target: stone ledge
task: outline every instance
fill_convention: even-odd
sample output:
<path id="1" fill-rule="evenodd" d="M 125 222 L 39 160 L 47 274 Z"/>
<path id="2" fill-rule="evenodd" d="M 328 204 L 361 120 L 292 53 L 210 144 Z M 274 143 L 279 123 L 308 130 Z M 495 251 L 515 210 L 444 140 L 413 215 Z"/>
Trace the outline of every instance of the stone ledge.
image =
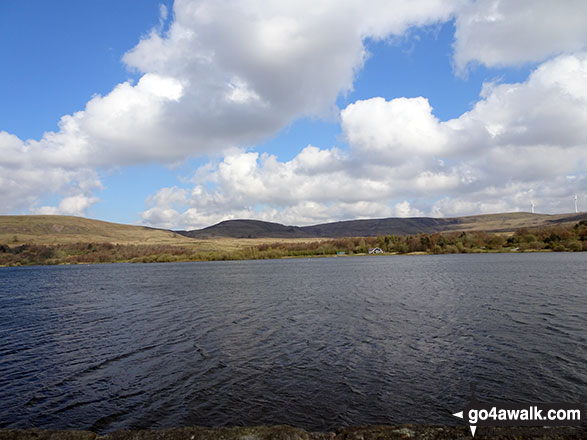
<path id="1" fill-rule="evenodd" d="M 20 430 L 0 429 L 0 440 L 404 440 L 408 439 L 435 440 L 471 439 L 472 437 L 468 427 L 427 426 L 423 425 L 375 425 L 343 428 L 334 432 L 323 433 L 317 432 L 310 432 L 290 426 L 217 428 L 191 427 L 154 430 L 117 431 L 101 436 L 88 431 L 52 430 L 24 429 Z M 479 427 L 474 439 L 518 440 L 529 439 L 545 440 L 572 439 L 587 439 L 587 429 L 579 427 L 560 427 L 554 428 L 532 427 L 510 427 L 506 428 L 486 427 Z"/>

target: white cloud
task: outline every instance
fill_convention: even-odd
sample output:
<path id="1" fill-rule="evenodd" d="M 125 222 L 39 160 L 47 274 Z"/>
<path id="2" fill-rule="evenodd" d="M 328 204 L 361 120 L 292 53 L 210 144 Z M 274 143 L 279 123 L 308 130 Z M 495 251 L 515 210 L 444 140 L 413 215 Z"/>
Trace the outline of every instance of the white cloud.
<path id="1" fill-rule="evenodd" d="M 98 201 L 98 199 L 94 197 L 90 197 L 82 195 L 72 196 L 63 198 L 57 207 L 51 206 L 43 206 L 33 211 L 37 214 L 42 214 L 57 215 L 55 214 L 82 216 L 91 205 Z"/>
<path id="2" fill-rule="evenodd" d="M 164 32 L 169 12 L 161 6 L 159 25 L 124 56 L 124 62 L 141 75 L 140 81 L 119 84 L 106 96 L 94 96 L 81 111 L 61 117 L 58 132 L 48 132 L 39 140 L 23 141 L 7 133 L 0 132 L 0 200 L 3 212 L 22 210 L 81 213 L 96 200 L 93 192 L 101 187 L 97 172 L 110 167 L 152 162 L 171 164 L 197 155 L 215 155 L 223 158 L 198 170 L 193 189 L 168 188 L 153 196 L 143 218 L 151 224 L 203 226 L 221 218 L 250 217 L 305 223 L 348 218 L 491 209 L 523 209 L 522 195 L 533 189 L 547 199 L 548 206 L 559 206 L 548 188 L 555 183 L 568 191 L 583 188 L 587 139 L 587 65 L 585 53 L 575 53 L 587 47 L 587 9 L 584 2 L 452 0 L 297 1 L 234 1 L 178 0 L 174 3 L 173 20 Z M 353 80 L 367 58 L 364 39 L 382 39 L 403 34 L 408 28 L 447 21 L 456 16 L 455 65 L 462 72 L 471 63 L 499 66 L 541 61 L 555 54 L 576 52 L 545 62 L 521 84 L 488 84 L 475 108 L 452 121 L 438 121 L 426 97 L 355 101 L 340 113 L 341 127 L 350 149 L 306 147 L 293 159 L 285 163 L 270 155 L 242 150 L 261 141 L 301 116 L 337 117 L 336 97 L 353 89 Z M 38 207 L 38 199 L 47 193 L 60 194 L 64 199 L 53 207 Z M 573 175 L 577 178 L 559 180 L 564 175 Z"/>
<path id="3" fill-rule="evenodd" d="M 176 79 L 185 85 L 185 95 L 173 113 L 175 117 L 172 136 L 191 140 L 189 149 L 179 149 L 178 156 L 215 152 L 227 147 L 253 145 L 301 116 L 331 116 L 335 113 L 334 102 L 339 94 L 352 90 L 354 77 L 363 64 L 366 54 L 363 42 L 366 38 L 384 38 L 390 35 L 400 35 L 410 26 L 442 22 L 450 17 L 459 1 L 420 0 L 407 3 L 403 1 L 375 1 L 367 5 L 359 1 L 338 2 L 333 0 L 288 2 L 276 1 L 197 1 L 177 0 L 174 6 L 175 20 L 166 34 L 152 33 L 124 56 L 124 61 L 132 68 Z M 177 148 L 174 141 L 167 151 L 171 155 Z"/>
<path id="4" fill-rule="evenodd" d="M 40 194 L 63 194 L 66 198 L 60 208 L 53 209 L 55 213 L 81 214 L 85 208 L 97 200 L 91 193 L 102 188 L 101 184 L 96 172 L 92 168 L 80 167 L 71 168 L 47 162 L 34 153 L 34 146 L 24 143 L 15 136 L 4 132 L 0 132 L 0 197 L 3 212 L 22 212 L 28 210 L 38 212 L 37 202 Z M 47 213 L 49 207 L 42 210 Z M 87 201 L 81 204 L 82 198 Z"/>
<path id="5" fill-rule="evenodd" d="M 162 190 L 152 199 L 181 200 L 175 203 L 159 203 L 153 208 L 176 209 L 175 223 L 191 228 L 204 226 L 229 218 L 254 218 L 297 224 L 310 224 L 349 218 L 399 216 L 445 216 L 523 210 L 528 211 L 530 198 L 537 202 L 541 212 L 571 212 L 570 195 L 587 189 L 587 97 L 582 84 L 587 84 L 587 54 L 561 56 L 538 67 L 523 84 L 489 84 L 472 110 L 453 120 L 441 122 L 434 116 L 427 100 L 423 98 L 401 98 L 388 101 L 378 98 L 355 102 L 341 112 L 341 125 L 350 147 L 348 152 L 308 146 L 290 161 L 281 162 L 274 156 L 254 152 L 234 151 L 217 164 L 209 164 L 196 174 L 195 186 L 191 193 L 179 188 Z M 155 224 L 154 210 L 143 214 L 145 222 Z"/>
<path id="6" fill-rule="evenodd" d="M 584 85 L 587 77 L 587 55 L 583 53 L 575 55 L 561 56 L 543 64 L 533 72 L 525 83 L 493 85 L 485 88 L 483 100 L 476 104 L 473 110 L 448 124 L 453 129 L 463 132 L 476 143 L 480 141 L 500 145 L 550 145 L 562 147 L 584 146 L 587 141 L 587 89 Z"/>
<path id="7" fill-rule="evenodd" d="M 434 156 L 442 153 L 449 147 L 446 135 L 440 123 L 433 115 L 428 100 L 422 97 L 416 98 L 398 98 L 387 102 L 382 98 L 373 98 L 351 104 L 341 112 L 341 123 L 344 134 L 357 153 L 370 156 L 375 159 L 391 164 L 403 162 L 412 157 Z"/>
<path id="8" fill-rule="evenodd" d="M 455 39 L 455 54 L 454 59 L 457 70 L 463 72 L 469 62 L 480 63 L 489 67 L 498 66 L 519 65 L 526 62 L 539 62 L 558 54 L 576 52 L 587 49 L 587 3 L 582 0 L 568 0 L 555 2 L 548 0 L 477 0 L 466 3 L 457 13 Z"/>
<path id="9" fill-rule="evenodd" d="M 218 155 L 230 148 L 252 145 L 273 134 L 290 122 L 304 115 L 328 117 L 336 114 L 335 101 L 338 95 L 352 90 L 355 73 L 362 68 L 366 55 L 363 41 L 367 38 L 379 39 L 401 34 L 409 27 L 446 21 L 461 0 L 373 1 L 367 5 L 359 0 L 340 2 L 332 0 L 287 2 L 258 0 L 248 1 L 176 0 L 173 9 L 173 20 L 165 31 L 168 13 L 165 6 L 160 6 L 160 20 L 157 27 L 124 56 L 124 62 L 143 76 L 135 85 L 128 82 L 117 85 L 108 95 L 92 97 L 83 110 L 61 117 L 58 132 L 48 132 L 39 140 L 24 140 L 21 157 L 42 176 L 45 168 L 73 170 L 96 169 L 150 162 L 173 163 L 200 155 Z M 9 192 L 3 194 L 2 210 L 10 212 L 15 205 L 31 204 L 46 191 L 40 184 L 35 191 L 28 191 L 27 201 L 19 200 Z M 8 171 L 15 185 L 26 184 L 20 174 Z"/>
<path id="10" fill-rule="evenodd" d="M 424 213 L 418 209 L 412 207 L 408 201 L 398 202 L 394 207 L 394 217 L 419 217 L 424 215 Z"/>

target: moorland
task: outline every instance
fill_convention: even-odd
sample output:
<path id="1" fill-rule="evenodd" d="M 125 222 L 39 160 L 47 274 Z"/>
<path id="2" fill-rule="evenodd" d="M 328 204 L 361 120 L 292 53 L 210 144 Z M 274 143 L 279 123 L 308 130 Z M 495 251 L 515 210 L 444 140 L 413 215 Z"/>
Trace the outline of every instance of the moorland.
<path id="1" fill-rule="evenodd" d="M 434 254 L 496 252 L 587 251 L 587 213 L 554 215 L 523 213 L 505 213 L 451 218 L 428 218 L 424 217 L 354 220 L 302 227 L 252 220 L 228 220 L 200 230 L 178 231 L 113 223 L 79 217 L 42 215 L 0 216 L 0 266 L 129 262 L 158 262 L 254 259 L 343 255 L 366 255 L 370 249 L 379 248 L 385 254 Z"/>

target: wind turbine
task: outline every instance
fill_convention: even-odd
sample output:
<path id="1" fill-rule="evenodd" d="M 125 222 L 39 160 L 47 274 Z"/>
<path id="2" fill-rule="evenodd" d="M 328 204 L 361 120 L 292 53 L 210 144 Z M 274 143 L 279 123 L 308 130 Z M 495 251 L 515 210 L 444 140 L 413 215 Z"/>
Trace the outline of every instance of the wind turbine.
<path id="1" fill-rule="evenodd" d="M 575 213 L 578 213 L 578 197 L 576 193 L 574 197 L 575 209 Z"/>
<path id="2" fill-rule="evenodd" d="M 532 201 L 530 202 L 531 206 L 531 211 L 533 215 L 535 212 L 535 203 Z"/>

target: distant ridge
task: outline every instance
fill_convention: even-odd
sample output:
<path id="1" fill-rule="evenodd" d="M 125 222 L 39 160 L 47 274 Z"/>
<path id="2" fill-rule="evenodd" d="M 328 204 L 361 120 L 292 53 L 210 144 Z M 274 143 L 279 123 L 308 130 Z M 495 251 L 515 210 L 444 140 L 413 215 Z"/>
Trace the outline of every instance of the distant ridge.
<path id="1" fill-rule="evenodd" d="M 514 213 L 493 214 L 448 218 L 415 217 L 411 218 L 391 218 L 356 220 L 343 221 L 300 227 L 256 220 L 227 220 L 203 229 L 177 232 L 188 237 L 201 239 L 221 237 L 238 238 L 328 238 L 373 236 L 382 235 L 405 235 L 421 233 L 429 233 L 449 231 L 470 231 L 509 232 L 522 228 L 532 228 L 567 223 L 571 224 L 583 220 L 587 220 L 587 213 L 573 214 L 561 214 L 553 215 L 518 212 Z"/>
<path id="2" fill-rule="evenodd" d="M 233 239 L 248 238 L 302 239 L 317 238 L 362 237 L 385 235 L 403 235 L 452 231 L 511 232 L 521 228 L 536 228 L 555 225 L 574 224 L 582 220 L 587 220 L 587 213 L 550 215 L 525 213 L 505 213 L 449 218 L 433 218 L 427 217 L 370 219 L 341 221 L 302 227 L 285 225 L 257 220 L 228 220 L 200 230 L 184 231 L 176 231 L 113 223 L 79 217 L 52 215 L 0 215 L 0 244 L 8 244 L 12 245 L 26 243 L 48 244 L 63 243 L 90 242 L 129 244 L 155 244 L 186 245 L 202 239 L 227 238 Z"/>

